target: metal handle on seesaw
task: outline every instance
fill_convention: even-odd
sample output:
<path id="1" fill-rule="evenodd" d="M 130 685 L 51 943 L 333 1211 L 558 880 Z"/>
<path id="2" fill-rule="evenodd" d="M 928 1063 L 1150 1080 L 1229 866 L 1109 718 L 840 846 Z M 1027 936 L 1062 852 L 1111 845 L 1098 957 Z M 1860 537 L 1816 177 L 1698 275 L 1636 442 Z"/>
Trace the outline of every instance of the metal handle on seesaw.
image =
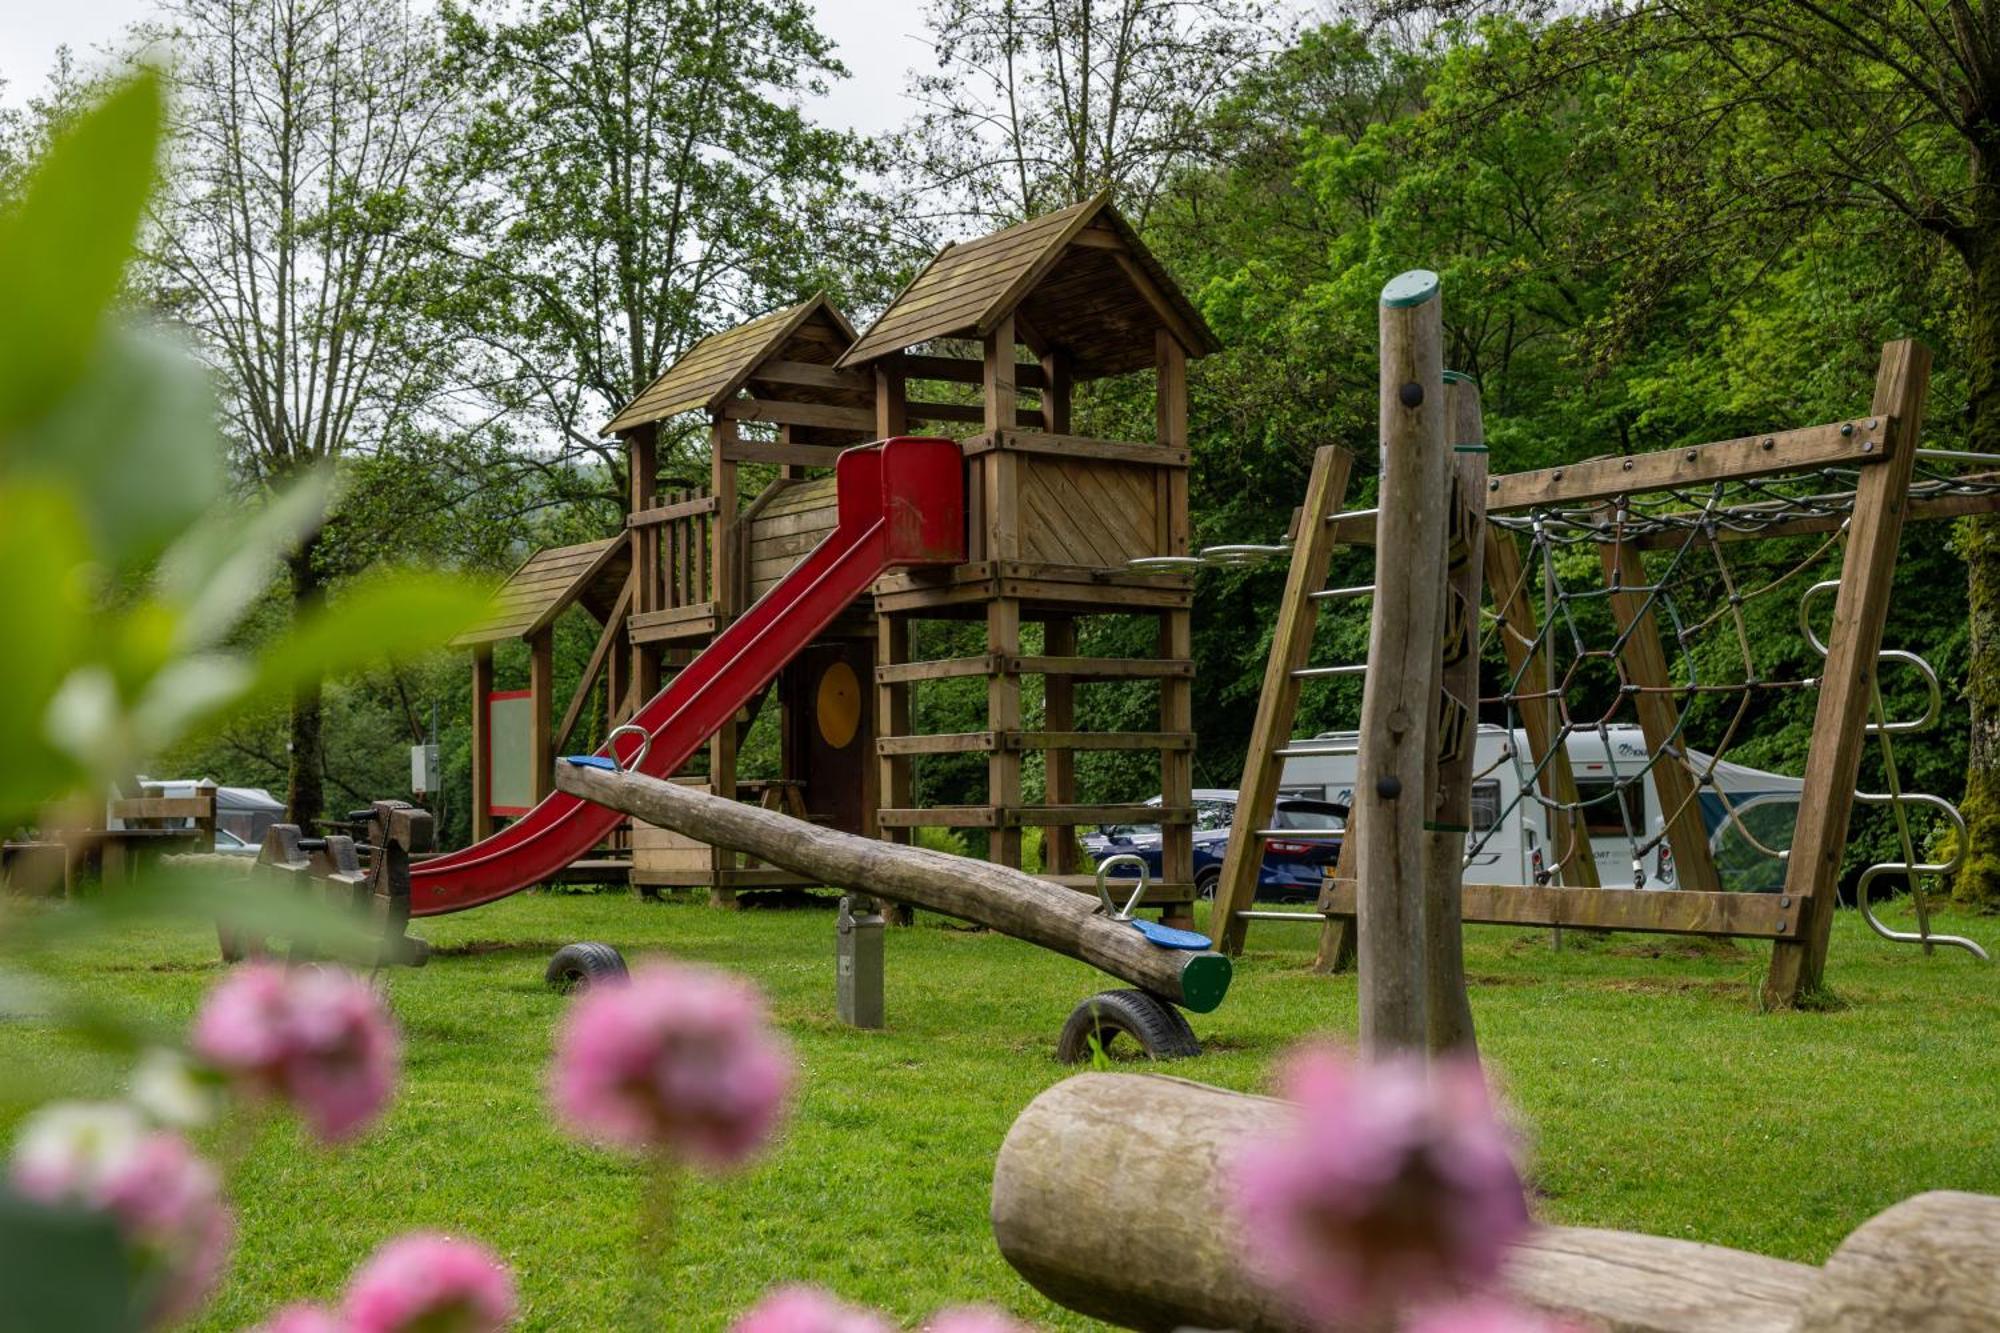
<path id="1" fill-rule="evenodd" d="M 1134 912 L 1141 904 L 1148 885 L 1148 867 L 1143 858 L 1133 853 L 1121 853 L 1106 858 L 1097 865 L 1096 886 L 1105 914 L 1114 921 L 1127 922 L 1132 920 Z M 1137 868 L 1138 884 L 1123 909 L 1118 909 L 1112 901 L 1106 882 L 1107 873 L 1112 866 L 1127 863 Z"/>
<path id="2" fill-rule="evenodd" d="M 631 732 L 641 736 L 641 744 L 638 751 L 630 760 L 630 767 L 635 770 L 642 764 L 649 751 L 652 739 L 652 735 L 645 727 L 635 723 L 627 723 L 614 728 L 606 738 L 606 749 L 613 764 L 620 771 L 626 771 L 626 766 L 621 763 L 614 742 L 620 734 Z"/>

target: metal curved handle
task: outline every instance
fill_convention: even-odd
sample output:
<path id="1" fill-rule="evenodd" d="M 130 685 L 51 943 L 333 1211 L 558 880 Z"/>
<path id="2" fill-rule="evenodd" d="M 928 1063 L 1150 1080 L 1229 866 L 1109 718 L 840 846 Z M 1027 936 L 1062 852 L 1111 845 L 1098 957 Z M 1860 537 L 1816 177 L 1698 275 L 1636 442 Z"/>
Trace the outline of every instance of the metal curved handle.
<path id="1" fill-rule="evenodd" d="M 1921 732 L 1929 728 L 1940 715 L 1942 703 L 1939 678 L 1931 665 L 1918 654 L 1898 649 L 1881 649 L 1877 654 L 1878 665 L 1885 662 L 1910 666 L 1918 672 L 1926 687 L 1927 698 L 1925 711 L 1920 718 L 1890 722 L 1870 720 L 1863 725 L 1867 734 L 1908 734 Z M 1802 633 L 1816 653 L 1823 659 L 1829 655 L 1829 647 L 1818 635 L 1811 619 L 1811 606 L 1816 597 L 1839 588 L 1839 579 L 1818 582 L 1801 595 L 1799 619 Z"/>
<path id="2" fill-rule="evenodd" d="M 626 733 L 636 733 L 641 739 L 639 750 L 630 758 L 630 768 L 636 769 L 643 763 L 650 749 L 652 735 L 646 728 L 635 723 L 627 723 L 613 729 L 606 738 L 606 748 L 610 758 L 619 771 L 627 771 L 627 765 L 620 759 L 615 742 L 620 735 Z"/>
<path id="3" fill-rule="evenodd" d="M 1106 858 L 1097 865 L 1096 888 L 1106 915 L 1116 921 L 1130 921 L 1142 901 L 1148 885 L 1148 865 L 1142 857 L 1131 853 L 1121 853 Z M 1111 866 L 1129 864 L 1137 868 L 1137 885 L 1123 909 L 1118 909 L 1112 901 L 1106 882 L 1108 872 Z"/>

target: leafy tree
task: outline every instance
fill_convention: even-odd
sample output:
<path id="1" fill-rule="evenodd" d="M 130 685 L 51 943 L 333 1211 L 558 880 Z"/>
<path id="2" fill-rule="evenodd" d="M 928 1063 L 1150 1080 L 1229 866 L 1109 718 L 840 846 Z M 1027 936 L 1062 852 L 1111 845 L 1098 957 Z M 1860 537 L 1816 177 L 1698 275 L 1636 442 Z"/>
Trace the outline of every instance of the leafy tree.
<path id="1" fill-rule="evenodd" d="M 934 0 L 926 15 L 938 67 L 913 79 L 911 91 L 921 110 L 904 141 L 906 165 L 926 192 L 941 192 L 974 218 L 989 225 L 1013 222 L 1080 201 L 1109 186 L 1122 207 L 1142 227 L 1177 174 L 1206 155 L 1212 130 L 1210 114 L 1261 49 L 1267 8 L 1258 0 Z"/>
<path id="2" fill-rule="evenodd" d="M 154 36 L 171 50 L 168 184 L 156 204 L 146 255 L 153 299 L 189 331 L 223 386 L 223 420 L 243 471 L 258 488 L 276 487 L 403 434 L 421 421 L 450 425 L 456 349 L 452 330 L 436 318 L 432 263 L 454 224 L 457 199 L 444 167 L 463 124 L 456 93 L 439 68 L 433 30 L 396 0 L 169 0 Z M 310 822 L 323 808 L 321 683 L 304 679 L 290 707 L 288 801 L 292 820 Z M 321 602 L 331 574 L 316 530 L 287 557 L 289 599 L 295 615 Z"/>
<path id="3" fill-rule="evenodd" d="M 794 97 L 846 74 L 803 0 L 534 0 L 517 19 L 499 5 L 447 8 L 457 78 L 485 93 L 466 153 L 466 169 L 485 191 L 479 240 L 467 256 L 467 324 L 494 358 L 494 395 L 501 408 L 533 419 L 555 469 L 579 457 L 602 465 L 594 475 L 615 501 L 624 461 L 596 432 L 613 411 L 702 335 L 823 287 L 846 299 L 876 292 L 884 225 L 852 182 L 874 163 L 866 142 L 810 123 Z"/>

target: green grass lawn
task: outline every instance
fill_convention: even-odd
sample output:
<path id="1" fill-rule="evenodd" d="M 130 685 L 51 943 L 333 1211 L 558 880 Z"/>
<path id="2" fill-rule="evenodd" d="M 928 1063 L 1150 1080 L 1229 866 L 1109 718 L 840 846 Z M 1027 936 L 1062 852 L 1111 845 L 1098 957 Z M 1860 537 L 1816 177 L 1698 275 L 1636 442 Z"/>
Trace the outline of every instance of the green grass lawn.
<path id="1" fill-rule="evenodd" d="M 850 1032 L 833 1021 L 831 910 L 722 911 L 604 896 L 526 896 L 418 927 L 438 947 L 432 965 L 389 982 L 406 1041 L 406 1080 L 387 1123 L 355 1149 L 322 1153 L 281 1122 L 246 1144 L 224 1145 L 242 1225 L 234 1273 L 204 1327 L 240 1328 L 285 1300 L 332 1297 L 350 1268 L 385 1236 L 418 1225 L 473 1233 L 494 1245 L 518 1270 L 528 1328 L 617 1327 L 629 1297 L 638 1173 L 625 1159 L 567 1141 L 543 1114 L 542 1077 L 562 1000 L 542 986 L 542 964 L 559 943 L 582 938 L 737 969 L 762 984 L 805 1070 L 795 1118 L 776 1153 L 738 1178 L 692 1184 L 680 1198 L 677 1242 L 649 1299 L 652 1328 L 718 1329 L 774 1281 L 812 1280 L 914 1322 L 946 1302 L 990 1301 L 1051 1328 L 1098 1328 L 1039 1299 L 997 1256 L 986 1224 L 991 1160 L 1016 1112 L 1066 1072 L 1051 1059 L 1055 1033 L 1076 1000 L 1111 983 L 1089 968 L 1008 939 L 930 918 L 889 936 L 888 1032 Z M 1753 1003 L 1767 951 L 1636 936 L 1580 941 L 1553 953 L 1547 933 L 1483 927 L 1469 934 L 1468 961 L 1482 1045 L 1534 1139 L 1533 1176 L 1547 1220 L 1681 1235 L 1816 1262 L 1865 1217 L 1914 1192 L 1941 1187 L 2000 1192 L 2000 974 L 1953 950 L 1932 957 L 1875 939 L 1849 911 L 1837 923 L 1830 979 L 1846 1007 L 1829 1013 L 1761 1015 Z M 1310 974 L 1312 929 L 1259 924 L 1228 1002 L 1193 1022 L 1209 1053 L 1175 1072 L 1234 1088 L 1261 1088 L 1276 1052 L 1305 1034 L 1353 1032 L 1355 981 Z M 92 941 L 60 964 L 80 986 L 166 1022 L 183 1023 L 220 970 L 207 932 L 155 925 Z M 111 1065 L 28 1022 L 0 1025 L 12 1119 L 24 1087 L 87 1094 L 115 1086 Z M 2000 952 L 2000 919 L 1939 918 L 1940 928 L 1968 932 Z"/>

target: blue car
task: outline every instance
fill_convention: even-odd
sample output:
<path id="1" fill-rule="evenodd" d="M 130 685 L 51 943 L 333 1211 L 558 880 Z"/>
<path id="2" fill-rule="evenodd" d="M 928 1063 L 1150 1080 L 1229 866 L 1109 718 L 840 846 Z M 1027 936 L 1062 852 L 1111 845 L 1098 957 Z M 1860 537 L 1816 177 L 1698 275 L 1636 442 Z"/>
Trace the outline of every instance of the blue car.
<path id="1" fill-rule="evenodd" d="M 1293 797 L 1280 797 L 1270 828 L 1300 830 L 1301 838 L 1267 838 L 1256 896 L 1260 901 L 1309 902 L 1317 900 L 1322 879 L 1337 860 L 1347 808 L 1331 802 Z M 1212 898 L 1220 877 L 1236 806 L 1237 791 L 1224 789 L 1197 789 L 1193 794 L 1195 813 L 1193 840 L 1195 885 L 1201 898 Z M 1110 825 L 1080 840 L 1095 864 L 1113 855 L 1135 854 L 1146 863 L 1148 877 L 1156 879 L 1164 875 L 1160 829 L 1153 825 Z M 1131 878 L 1133 872 L 1127 867 L 1113 867 L 1109 878 Z M 1146 803 L 1161 804 L 1157 796 Z"/>

